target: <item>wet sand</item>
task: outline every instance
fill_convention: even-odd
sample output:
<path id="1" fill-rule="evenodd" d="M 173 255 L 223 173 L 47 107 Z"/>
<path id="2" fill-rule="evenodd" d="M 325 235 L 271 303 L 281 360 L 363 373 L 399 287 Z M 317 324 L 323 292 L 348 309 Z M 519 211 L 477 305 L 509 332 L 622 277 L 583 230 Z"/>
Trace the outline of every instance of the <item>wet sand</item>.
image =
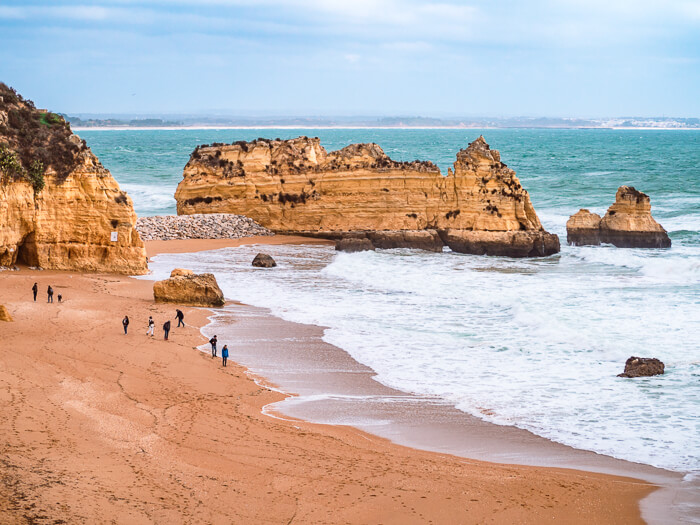
<path id="1" fill-rule="evenodd" d="M 0 324 L 0 405 L 4 416 L 0 422 L 0 523 L 89 523 L 113 521 L 123 523 L 515 523 L 642 523 L 638 502 L 655 489 L 652 484 L 632 478 L 558 468 L 495 464 L 402 446 L 345 425 L 323 425 L 262 413 L 288 397 L 253 381 L 243 367 L 232 362 L 228 368 L 196 347 L 205 343 L 199 329 L 207 324 L 208 309 L 184 308 L 187 328 L 173 328 L 170 342 L 162 339 L 161 323 L 174 317 L 175 306 L 153 304 L 151 282 L 124 277 L 24 270 L 0 273 L 0 303 L 6 305 L 16 321 Z M 237 327 L 248 326 L 261 351 L 266 351 L 259 336 L 288 344 L 274 332 L 299 329 L 286 326 L 266 327 L 240 311 L 234 313 Z M 49 283 L 64 296 L 64 303 L 47 304 L 44 291 Z M 156 320 L 156 338 L 145 336 L 148 315 Z M 30 288 L 38 280 L 41 292 L 37 303 L 32 302 Z M 125 313 L 131 320 L 129 335 L 124 335 L 120 322 Z M 339 373 L 329 384 L 345 388 Z M 407 412 L 407 422 L 416 418 Z"/>

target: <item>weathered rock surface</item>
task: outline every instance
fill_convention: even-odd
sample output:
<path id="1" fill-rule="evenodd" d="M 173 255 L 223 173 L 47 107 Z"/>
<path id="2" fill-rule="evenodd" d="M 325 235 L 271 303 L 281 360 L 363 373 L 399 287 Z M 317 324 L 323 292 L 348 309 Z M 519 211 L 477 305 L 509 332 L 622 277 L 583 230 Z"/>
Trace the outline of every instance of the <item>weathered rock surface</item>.
<path id="1" fill-rule="evenodd" d="M 58 115 L 37 110 L 30 101 L 26 101 L 5 85 L 0 83 L 0 192 L 0 266 L 10 267 L 18 263 L 49 269 L 71 270 L 134 274 L 142 274 L 147 272 L 146 254 L 143 242 L 134 228 L 136 217 L 131 200 L 80 138 L 71 133 L 69 125 Z"/>
<path id="2" fill-rule="evenodd" d="M 652 376 L 664 374 L 665 364 L 656 358 L 642 358 L 631 356 L 626 362 L 624 372 L 617 377 L 635 378 L 634 377 Z"/>
<path id="3" fill-rule="evenodd" d="M 405 230 L 403 231 L 373 231 L 367 232 L 367 236 L 375 248 L 380 249 L 409 248 L 437 252 L 442 252 L 443 248 L 443 243 L 437 231 L 435 230 Z"/>
<path id="4" fill-rule="evenodd" d="M 176 268 L 171 271 L 171 273 L 170 277 L 189 276 L 194 275 L 193 271 L 188 269 Z"/>
<path id="5" fill-rule="evenodd" d="M 0 321 L 7 322 L 11 322 L 14 320 L 13 319 L 10 314 L 6 307 L 4 305 L 0 305 Z"/>
<path id="6" fill-rule="evenodd" d="M 443 241 L 452 251 L 480 255 L 503 256 L 520 258 L 525 257 L 539 257 L 551 255 L 560 252 L 560 246 L 558 236 L 544 231 L 520 232 L 507 231 L 503 232 L 456 230 L 451 229 L 440 232 Z"/>
<path id="7" fill-rule="evenodd" d="M 255 141 L 197 147 L 192 154 L 175 195 L 179 214 L 228 212 L 247 216 L 275 232 L 331 235 L 335 233 L 359 231 L 376 232 L 385 238 L 372 237 L 373 245 L 404 246 L 410 239 L 437 251 L 437 235 L 430 233 L 431 239 L 418 239 L 414 234 L 399 235 L 394 232 L 429 230 L 464 230 L 478 232 L 511 232 L 506 238 L 511 245 L 531 242 L 531 233 L 544 231 L 525 190 L 512 170 L 502 163 L 499 152 L 491 149 L 481 136 L 457 154 L 457 159 L 445 178 L 432 162 L 398 162 L 390 159 L 377 144 L 357 144 L 329 153 L 321 146 L 318 138 L 301 137 L 287 141 L 259 139 Z M 461 243 L 459 247 L 467 250 L 475 246 L 475 253 L 492 253 L 473 243 Z M 493 237 L 490 246 L 498 242 L 498 237 Z"/>
<path id="8" fill-rule="evenodd" d="M 365 237 L 345 237 L 347 238 L 342 238 L 337 241 L 335 247 L 336 251 L 341 251 L 351 253 L 366 251 L 374 251 L 375 248 L 371 240 Z"/>
<path id="9" fill-rule="evenodd" d="M 671 246 L 671 241 L 665 229 L 651 216 L 651 209 L 650 200 L 648 196 L 632 187 L 622 186 L 617 191 L 615 203 L 608 210 L 603 218 L 584 209 L 571 216 L 567 223 L 567 243 L 575 245 L 597 245 L 603 243 L 612 244 L 617 247 L 626 248 L 667 248 Z"/>
<path id="10" fill-rule="evenodd" d="M 276 267 L 277 265 L 273 258 L 269 254 L 258 253 L 252 262 L 252 266 L 257 267 L 265 268 L 269 268 Z"/>
<path id="11" fill-rule="evenodd" d="M 154 298 L 156 302 L 174 303 L 183 305 L 200 306 L 223 306 L 225 302 L 223 293 L 219 287 L 214 275 L 209 273 L 201 274 L 195 274 L 188 270 L 176 269 L 171 274 L 171 278 L 155 282 L 153 286 Z"/>
<path id="12" fill-rule="evenodd" d="M 251 219 L 240 215 L 228 214 L 195 214 L 191 215 L 171 216 L 173 215 L 141 217 L 136 221 L 136 229 L 144 241 L 159 240 L 190 239 L 201 239 L 238 238 L 254 236 L 269 236 L 275 234 L 269 230 L 261 226 Z"/>

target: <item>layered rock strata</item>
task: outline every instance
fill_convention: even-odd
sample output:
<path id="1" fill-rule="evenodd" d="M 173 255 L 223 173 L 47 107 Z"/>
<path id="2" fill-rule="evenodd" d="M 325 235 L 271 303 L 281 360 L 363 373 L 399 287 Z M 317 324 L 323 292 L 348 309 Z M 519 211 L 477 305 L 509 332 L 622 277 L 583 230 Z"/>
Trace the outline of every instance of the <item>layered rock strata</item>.
<path id="1" fill-rule="evenodd" d="M 652 217 L 650 199 L 646 194 L 638 191 L 633 187 L 621 186 L 617 191 L 615 203 L 608 210 L 603 218 L 582 208 L 567 221 L 567 243 L 574 245 L 598 245 L 602 243 L 612 244 L 617 247 L 626 248 L 667 248 L 671 246 L 671 241 L 665 229 Z"/>
<path id="2" fill-rule="evenodd" d="M 544 231 L 527 194 L 512 169 L 501 163 L 499 151 L 491 150 L 482 136 L 458 153 L 456 162 L 445 177 L 432 162 L 398 162 L 390 159 L 377 144 L 355 144 L 334 152 L 327 152 L 316 138 L 299 137 L 291 140 L 264 140 L 197 147 L 192 154 L 175 195 L 179 214 L 208 213 L 233 213 L 247 216 L 273 231 L 338 238 L 349 232 L 365 232 L 375 247 L 424 247 L 438 252 L 445 239 L 458 239 L 460 232 L 469 232 L 468 242 L 453 242 L 452 249 L 469 253 L 518 256 L 547 255 L 558 252 L 558 239 Z M 509 235 L 494 236 L 495 232 Z"/>
<path id="3" fill-rule="evenodd" d="M 190 270 L 174 269 L 169 279 L 155 282 L 153 286 L 154 298 L 156 302 L 173 303 L 182 305 L 199 306 L 223 306 L 225 302 L 223 293 L 219 287 L 214 275 L 210 273 L 200 274 L 195 274 Z"/>
<path id="4" fill-rule="evenodd" d="M 12 266 L 18 263 L 49 269 L 135 274 L 147 273 L 145 246 L 134 228 L 137 219 L 131 200 L 81 139 L 70 131 L 69 126 L 60 116 L 35 109 L 32 103 L 23 99 L 4 84 L 0 84 L 0 266 Z"/>

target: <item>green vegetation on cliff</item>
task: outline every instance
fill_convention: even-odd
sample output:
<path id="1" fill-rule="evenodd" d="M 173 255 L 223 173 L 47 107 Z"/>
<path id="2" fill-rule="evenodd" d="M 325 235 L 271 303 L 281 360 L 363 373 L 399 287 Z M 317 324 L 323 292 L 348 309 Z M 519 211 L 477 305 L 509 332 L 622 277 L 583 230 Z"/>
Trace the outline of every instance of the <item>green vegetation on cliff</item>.
<path id="1" fill-rule="evenodd" d="M 30 181 L 37 192 L 44 188 L 44 173 L 50 168 L 55 172 L 56 182 L 61 183 L 77 165 L 80 152 L 88 148 L 83 141 L 71 140 L 72 133 L 69 125 L 60 115 L 36 108 L 31 100 L 25 99 L 10 87 L 0 82 L 0 168 L 4 173 L 3 181 L 23 179 Z"/>

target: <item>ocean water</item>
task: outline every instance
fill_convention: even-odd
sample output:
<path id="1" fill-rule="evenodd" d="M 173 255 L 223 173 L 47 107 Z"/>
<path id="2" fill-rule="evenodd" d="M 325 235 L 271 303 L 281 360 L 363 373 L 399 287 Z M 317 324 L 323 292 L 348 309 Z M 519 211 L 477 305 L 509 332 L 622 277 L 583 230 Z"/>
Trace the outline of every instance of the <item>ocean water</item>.
<path id="1" fill-rule="evenodd" d="M 700 133 L 691 131 L 522 130 L 298 130 L 136 131 L 79 131 L 105 165 L 132 196 L 139 214 L 174 213 L 172 194 L 195 144 L 267 137 L 319 136 L 329 150 L 354 142 L 378 142 L 394 159 L 433 159 L 445 173 L 457 151 L 481 133 L 518 174 L 547 230 L 561 235 L 562 253 L 548 258 L 525 260 L 400 250 L 337 255 L 329 246 L 273 246 L 264 248 L 279 262 L 275 271 L 254 270 L 249 263 L 259 248 L 251 247 L 157 257 L 152 266 L 157 279 L 175 265 L 214 272 L 228 298 L 263 307 L 288 320 L 326 326 L 325 338 L 374 370 L 379 381 L 405 391 L 442 398 L 459 409 L 496 424 L 517 426 L 559 442 L 628 460 L 683 472 L 700 474 Z M 638 250 L 607 247 L 570 247 L 565 244 L 565 220 L 582 206 L 603 214 L 621 184 L 633 185 L 651 196 L 653 214 L 669 232 L 674 246 L 668 250 Z M 630 355 L 657 357 L 666 363 L 666 375 L 632 380 L 616 378 Z"/>

